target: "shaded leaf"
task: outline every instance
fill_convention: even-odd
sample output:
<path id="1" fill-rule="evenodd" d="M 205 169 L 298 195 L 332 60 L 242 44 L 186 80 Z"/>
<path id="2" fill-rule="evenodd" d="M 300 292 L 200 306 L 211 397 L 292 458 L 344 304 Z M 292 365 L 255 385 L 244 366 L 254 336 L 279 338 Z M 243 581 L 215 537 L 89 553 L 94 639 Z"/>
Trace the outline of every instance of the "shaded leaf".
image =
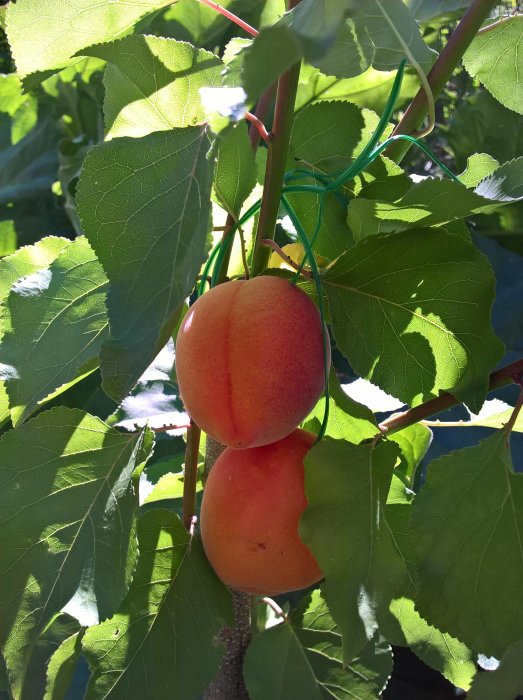
<path id="1" fill-rule="evenodd" d="M 104 104 L 105 124 L 108 138 L 123 136 L 141 137 L 156 131 L 201 124 L 206 120 L 200 97 L 200 88 L 220 85 L 223 65 L 219 58 L 207 51 L 195 47 L 190 44 L 162 37 L 133 35 L 108 44 L 99 44 L 83 50 L 83 54 L 104 59 L 110 64 L 106 70 L 104 80 L 106 90 Z"/>
<path id="2" fill-rule="evenodd" d="M 47 682 L 45 692 L 44 700 L 64 700 L 74 675 L 81 652 L 81 642 L 85 631 L 84 629 L 64 640 L 50 659 L 47 670 Z"/>
<path id="3" fill-rule="evenodd" d="M 458 168 L 463 169 L 467 166 L 467 158 L 478 152 L 488 154 L 501 163 L 506 162 L 523 155 L 523 121 L 519 115 L 505 108 L 486 91 L 480 91 L 462 101 L 450 117 L 447 129 L 446 137 L 457 162 Z M 510 133 L 510 138 L 505 137 Z"/>
<path id="4" fill-rule="evenodd" d="M 57 390 L 62 391 L 97 367 L 100 347 L 107 334 L 107 316 L 105 306 L 107 279 L 95 255 L 84 237 L 80 237 L 68 245 L 48 267 L 23 278 L 14 285 L 6 301 L 3 313 L 4 335 L 0 349 L 0 375 L 5 381 L 14 426 L 26 420 L 37 407 Z"/>
<path id="5" fill-rule="evenodd" d="M 130 476 L 148 457 L 152 444 L 152 433 L 128 435 L 119 433 L 82 411 L 57 408 L 42 413 L 20 428 L 4 434 L 0 440 L 0 472 L 3 486 L 0 496 L 0 535 L 3 545 L 0 551 L 0 643 L 10 671 L 14 694 L 21 694 L 26 682 L 27 663 L 42 631 L 61 609 L 85 624 L 92 624 L 112 613 L 127 591 L 135 561 L 136 549 L 133 535 L 135 500 Z"/>
<path id="6" fill-rule="evenodd" d="M 523 57 L 520 45 L 523 32 L 523 15 L 509 16 L 495 23 L 490 22 L 474 39 L 463 56 L 463 62 L 466 69 L 472 77 L 477 78 L 492 94 L 498 101 L 506 107 L 518 113 L 523 115 L 523 81 L 521 77 L 523 70 Z"/>
<path id="7" fill-rule="evenodd" d="M 414 406 L 438 395 L 440 391 L 449 390 L 478 412 L 485 397 L 490 369 L 501 359 L 502 345 L 492 331 L 489 317 L 494 294 L 492 274 L 486 260 L 468 240 L 459 236 L 427 230 L 366 239 L 341 256 L 326 272 L 323 281 L 329 300 L 336 342 L 358 374 L 370 380 L 388 393 Z"/>
<path id="8" fill-rule="evenodd" d="M 218 580 L 207 562 L 199 537 L 190 538 L 177 516 L 165 510 L 151 510 L 138 519 L 139 560 L 129 592 L 116 614 L 105 622 L 88 630 L 83 641 L 83 650 L 92 672 L 85 699 L 127 700 L 131 697 L 153 697 L 157 700 L 170 700 L 174 697 L 196 700 L 218 670 L 224 650 L 217 637 L 226 622 L 231 624 L 232 612 L 229 592 Z"/>
<path id="9" fill-rule="evenodd" d="M 110 284 L 107 300 L 111 338 L 102 346 L 101 365 L 105 391 L 118 402 L 127 394 L 167 340 L 183 302 L 190 292 L 204 258 L 206 238 L 210 223 L 210 192 L 214 159 L 209 155 L 210 141 L 205 127 L 188 127 L 170 131 L 153 133 L 139 139 L 125 138 L 116 139 L 95 148 L 86 156 L 77 191 L 77 209 L 87 237 L 104 269 Z"/>
<path id="10" fill-rule="evenodd" d="M 418 563 L 419 591 L 415 606 L 427 621 L 485 654 L 501 657 L 509 645 L 519 640 L 523 626 L 523 552 L 521 545 L 523 538 L 523 475 L 514 473 L 509 449 L 504 432 L 499 432 L 476 445 L 454 452 L 431 462 L 425 483 L 414 504 L 412 527 L 414 549 Z"/>
<path id="11" fill-rule="evenodd" d="M 390 646 L 384 641 L 371 640 L 353 660 L 344 668 L 343 661 L 341 636 L 332 618 L 328 608 L 319 590 L 315 590 L 300 603 L 299 607 L 292 615 L 293 628 L 304 649 L 311 667 L 324 691 L 323 697 L 332 697 L 344 700 L 348 697 L 358 700 L 379 700 L 392 671 L 392 656 Z"/>
<path id="12" fill-rule="evenodd" d="M 317 559 L 326 579 L 322 589 L 325 600 L 343 638 L 343 661 L 348 664 L 375 634 L 381 611 L 387 609 L 405 575 L 404 564 L 396 550 L 386 522 L 384 508 L 398 449 L 390 443 L 381 443 L 375 448 L 371 445 L 354 445 L 344 441 L 336 441 L 328 438 L 312 448 L 305 458 L 305 489 L 308 505 L 301 519 L 300 535 Z"/>
<path id="13" fill-rule="evenodd" d="M 523 654 L 523 639 L 511 645 L 501 659 L 500 666 L 495 670 L 477 674 L 467 697 L 471 700 L 490 700 L 494 697 L 498 700 L 512 700 L 523 692 L 523 671 L 521 661 Z"/>
<path id="14" fill-rule="evenodd" d="M 470 4 L 472 0 L 406 0 L 406 4 L 417 20 L 421 22 L 427 22 L 434 19 L 446 19 L 458 12 L 465 10 Z"/>
<path id="15" fill-rule="evenodd" d="M 407 57 L 405 45 L 419 64 L 428 72 L 436 54 L 429 48 L 422 38 L 418 25 L 410 11 L 401 0 L 367 0 L 356 4 L 348 19 L 338 32 L 332 47 L 324 57 L 312 63 L 327 75 L 334 75 L 340 78 L 349 78 L 359 75 L 371 66 L 380 71 L 388 71 L 397 69 L 402 58 Z"/>
<path id="16" fill-rule="evenodd" d="M 305 653 L 290 624 L 283 623 L 273 627 L 255 636 L 248 648 L 244 660 L 243 673 L 249 697 L 253 700 L 265 700 L 270 697 L 276 700 L 300 700 L 304 698 L 312 700 L 322 700 L 323 695 Z"/>

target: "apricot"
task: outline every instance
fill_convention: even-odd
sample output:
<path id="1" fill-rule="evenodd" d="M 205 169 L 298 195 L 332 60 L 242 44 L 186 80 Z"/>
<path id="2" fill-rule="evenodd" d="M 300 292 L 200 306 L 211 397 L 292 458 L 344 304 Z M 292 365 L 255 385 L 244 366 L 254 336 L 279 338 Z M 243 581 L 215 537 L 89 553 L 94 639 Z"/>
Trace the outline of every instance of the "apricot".
<path id="1" fill-rule="evenodd" d="M 176 343 L 176 371 L 182 399 L 190 416 L 209 436 L 230 447 L 243 448 L 264 445 L 278 440 L 289 434 L 311 411 L 324 390 L 324 367 L 321 320 L 316 306 L 306 294 L 288 281 L 278 277 L 264 276 L 244 281 L 231 281 L 213 288 L 197 300 L 188 312 L 180 328 Z"/>
<path id="2" fill-rule="evenodd" d="M 299 537 L 299 519 L 307 504 L 304 489 L 304 457 L 314 442 L 316 436 L 306 431 L 297 429 L 282 440 L 265 446 L 240 450 L 227 448 L 216 461 L 205 486 L 200 517 L 200 525 L 204 548 L 211 565 L 223 582 L 236 589 L 250 594 L 275 595 L 309 586 L 321 579 L 322 573 L 313 555 Z"/>

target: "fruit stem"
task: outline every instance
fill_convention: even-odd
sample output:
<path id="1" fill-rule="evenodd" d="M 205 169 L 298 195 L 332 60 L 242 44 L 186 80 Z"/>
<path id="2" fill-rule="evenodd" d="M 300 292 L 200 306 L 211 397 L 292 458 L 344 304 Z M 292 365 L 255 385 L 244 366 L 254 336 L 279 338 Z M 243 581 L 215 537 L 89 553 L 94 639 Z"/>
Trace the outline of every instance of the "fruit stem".
<path id="1" fill-rule="evenodd" d="M 182 520 L 186 529 L 190 532 L 193 519 L 196 513 L 196 493 L 198 466 L 199 446 L 201 431 L 199 427 L 192 421 L 187 431 L 186 441 L 185 462 L 183 491 L 182 506 Z"/>
<path id="2" fill-rule="evenodd" d="M 212 0 L 198 0 L 203 4 L 209 7 L 219 13 L 225 17 L 230 20 L 249 34 L 255 37 L 258 35 L 258 31 L 253 27 L 233 13 L 217 3 Z"/>
<path id="3" fill-rule="evenodd" d="M 427 77 L 430 88 L 435 99 L 439 96 L 469 46 L 478 33 L 482 24 L 496 5 L 498 0 L 473 0 L 435 62 Z M 414 98 L 394 131 L 392 135 L 405 134 L 410 134 L 418 129 L 426 116 L 428 108 L 427 94 L 422 87 Z M 397 163 L 401 161 L 411 146 L 410 142 L 397 141 L 391 145 L 385 154 Z"/>

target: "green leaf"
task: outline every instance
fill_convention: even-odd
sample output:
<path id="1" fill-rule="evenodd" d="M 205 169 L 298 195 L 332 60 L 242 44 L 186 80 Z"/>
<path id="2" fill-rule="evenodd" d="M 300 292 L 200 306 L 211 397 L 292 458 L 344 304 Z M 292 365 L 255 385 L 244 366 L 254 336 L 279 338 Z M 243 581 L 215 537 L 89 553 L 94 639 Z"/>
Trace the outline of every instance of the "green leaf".
<path id="1" fill-rule="evenodd" d="M 31 246 L 22 247 L 10 256 L 3 258 L 0 262 L 0 308 L 4 303 L 13 284 L 22 277 L 35 273 L 39 270 L 47 268 L 65 246 L 70 243 L 67 239 L 56 237 L 47 237 Z M 4 381 L 0 381 L 0 424 L 4 423 L 9 416 L 9 403 Z M 3 323 L 0 329 L 0 340 L 4 331 Z"/>
<path id="2" fill-rule="evenodd" d="M 518 15 L 510 17 L 506 17 L 495 23 L 490 22 L 476 36 L 463 56 L 463 62 L 466 69 L 471 76 L 478 79 L 492 94 L 498 101 L 506 107 L 518 113 L 523 115 L 523 81 L 521 77 L 523 70 L 523 57 L 520 46 L 523 29 L 523 16 Z"/>
<path id="3" fill-rule="evenodd" d="M 324 692 L 323 697 L 332 697 L 344 700 L 348 697 L 357 700 L 379 700 L 392 671 L 392 656 L 390 646 L 383 641 L 371 640 L 347 666 L 343 666 L 342 643 L 341 636 L 332 618 L 329 610 L 319 590 L 315 590 L 300 603 L 299 607 L 292 615 L 292 622 L 295 633 L 304 648 L 311 667 Z"/>
<path id="4" fill-rule="evenodd" d="M 468 188 L 477 187 L 482 180 L 494 173 L 499 166 L 499 162 L 489 154 L 481 153 L 475 153 L 467 159 L 467 166 L 464 172 L 459 175 L 459 181 Z"/>
<path id="5" fill-rule="evenodd" d="M 81 653 L 81 643 L 85 630 L 83 629 L 64 640 L 50 659 L 47 670 L 47 682 L 45 692 L 44 700 L 64 700 L 71 684 Z"/>
<path id="6" fill-rule="evenodd" d="M 419 592 L 415 604 L 422 616 L 430 623 L 486 654 L 501 657 L 509 645 L 519 640 L 523 626 L 523 551 L 521 545 L 523 537 L 523 475 L 514 473 L 505 432 L 499 432 L 475 446 L 466 448 L 437 459 L 430 465 L 426 481 L 414 504 L 412 523 L 413 543 L 418 564 Z"/>
<path id="7" fill-rule="evenodd" d="M 415 566 L 411 543 L 411 537 L 409 527 L 412 509 L 412 505 L 415 495 L 413 491 L 405 485 L 401 475 L 397 473 L 399 466 L 397 465 L 393 474 L 385 508 L 386 517 L 394 544 L 405 564 L 405 576 L 402 590 L 403 594 L 414 594 L 416 590 L 415 581 Z"/>
<path id="8" fill-rule="evenodd" d="M 196 700 L 218 670 L 224 650 L 217 637 L 225 623 L 232 623 L 230 593 L 218 580 L 208 564 L 199 537 L 190 538 L 177 516 L 165 510 L 151 510 L 138 519 L 139 561 L 129 592 L 116 614 L 109 620 L 88 630 L 83 641 L 83 650 L 92 672 L 85 699 L 128 700 L 131 696 L 167 700 L 177 697 L 187 700 Z"/>
<path id="9" fill-rule="evenodd" d="M 341 78 L 349 78 L 359 75 L 371 66 L 380 71 L 396 70 L 402 58 L 407 56 L 406 47 L 419 64 L 428 72 L 436 55 L 423 40 L 417 23 L 411 13 L 401 0 L 366 0 L 357 4 L 343 27 L 339 30 L 332 47 L 324 57 L 312 63 L 324 73 Z"/>
<path id="10" fill-rule="evenodd" d="M 24 674 L 25 681 L 19 695 L 15 696 L 17 700 L 33 700 L 44 696 L 46 684 L 46 669 L 54 652 L 66 638 L 78 631 L 78 622 L 68 615 L 60 612 L 42 632 L 30 650 L 30 655 L 27 659 Z M 16 678 L 18 669 L 14 669 L 12 676 Z"/>
<path id="11" fill-rule="evenodd" d="M 429 625 L 419 614 L 415 609 L 414 603 L 410 598 L 402 597 L 393 601 L 390 606 L 391 620 L 388 624 L 381 627 L 381 631 L 392 644 L 400 646 L 407 646 L 426 664 L 438 671 L 454 685 L 465 690 L 469 688 L 476 671 L 476 660 L 477 654 L 469 649 L 460 641 Z M 491 699 L 498 696 L 494 694 L 488 698 Z"/>
<path id="12" fill-rule="evenodd" d="M 25 79 L 26 86 L 31 89 L 43 80 L 68 65 L 82 49 L 96 43 L 107 42 L 131 31 L 135 23 L 147 13 L 170 4 L 170 0 L 142 0 L 138 4 L 132 0 L 125 0 L 115 3 L 111 0 L 100 0 L 94 4 L 87 0 L 69 0 L 65 3 L 57 4 L 55 0 L 26 0 L 25 2 L 10 4 L 7 14 L 7 33 L 19 75 Z"/>
<path id="13" fill-rule="evenodd" d="M 4 75 L 0 73 L 0 112 L 5 113 L 10 117 L 10 137 L 6 145 L 15 144 L 35 126 L 37 119 L 37 101 L 33 95 L 24 94 L 21 82 L 18 76 L 14 74 Z"/>
<path id="14" fill-rule="evenodd" d="M 512 700 L 523 692 L 523 671 L 521 661 L 523 654 L 523 640 L 520 640 L 509 647 L 501 659 L 500 665 L 496 670 L 477 674 L 467 697 L 471 700 L 490 700 L 494 697 L 498 700 Z"/>
<path id="15" fill-rule="evenodd" d="M 459 168 L 464 169 L 467 163 L 467 158 L 478 152 L 488 154 L 501 163 L 523 155 L 523 121 L 519 115 L 512 111 L 505 108 L 486 91 L 480 91 L 460 103 L 450 118 L 446 136 Z M 509 133 L 511 138 L 506 138 Z"/>
<path id="16" fill-rule="evenodd" d="M 305 653 L 290 624 L 284 623 L 273 627 L 255 636 L 248 648 L 244 660 L 243 673 L 249 697 L 253 700 L 265 700 L 270 697 L 276 700 L 301 700 L 305 698 L 312 700 L 320 700 L 324 697 Z"/>
<path id="17" fill-rule="evenodd" d="M 0 554 L 0 643 L 9 668 L 15 695 L 21 694 L 26 682 L 26 665 L 41 634 L 56 613 L 62 610 L 79 620 L 82 625 L 91 624 L 110 615 L 125 595 L 135 563 L 136 547 L 133 534 L 135 499 L 130 476 L 148 457 L 153 442 L 150 431 L 140 434 L 121 434 L 83 411 L 57 408 L 42 413 L 18 429 L 7 432 L 0 440 L 0 475 L 3 486 L 0 495 L 0 538 L 3 543 Z"/>
<path id="18" fill-rule="evenodd" d="M 432 441 L 432 431 L 425 425 L 421 423 L 417 423 L 387 437 L 400 447 L 400 463 L 395 470 L 395 474 L 399 476 L 406 485 L 412 488 L 415 479 L 416 471 L 427 451 Z"/>
<path id="19" fill-rule="evenodd" d="M 415 405 L 439 395 L 440 391 L 450 391 L 478 413 L 486 394 L 489 372 L 502 357 L 502 344 L 493 333 L 490 323 L 490 310 L 494 296 L 493 277 L 487 261 L 466 238 L 428 230 L 408 232 L 364 240 L 339 258 L 323 275 L 323 284 L 328 296 L 335 340 L 357 373 L 404 402 Z"/>
<path id="20" fill-rule="evenodd" d="M 329 378 L 329 392 L 330 396 L 329 415 L 325 435 L 337 439 L 345 439 L 355 444 L 374 437 L 378 432 L 378 426 L 374 415 L 370 409 L 354 400 L 344 392 L 334 371 L 331 370 Z M 323 420 L 325 404 L 325 399 L 321 398 L 306 420 L 304 428 L 313 431 L 318 430 Z"/>
<path id="21" fill-rule="evenodd" d="M 206 120 L 200 97 L 200 88 L 218 86 L 222 83 L 220 75 L 223 65 L 219 58 L 207 51 L 195 48 L 191 44 L 161 37 L 133 35 L 108 44 L 100 44 L 83 50 L 82 54 L 102 58 L 109 63 L 104 78 L 106 91 L 104 103 L 105 124 L 108 138 L 123 136 L 141 137 L 156 131 L 201 124 Z"/>
<path id="22" fill-rule="evenodd" d="M 23 278 L 14 285 L 6 301 L 3 313 L 4 335 L 0 348 L 0 377 L 5 380 L 11 410 L 12 424 L 16 427 L 57 391 L 60 393 L 97 367 L 99 351 L 108 329 L 105 299 L 107 280 L 101 266 L 85 238 L 80 237 L 65 247 L 51 265 Z"/>
<path id="23" fill-rule="evenodd" d="M 343 638 L 343 659 L 346 664 L 357 655 L 376 631 L 381 612 L 387 609 L 405 575 L 404 564 L 396 550 L 385 518 L 384 507 L 397 454 L 397 447 L 389 443 L 381 443 L 375 448 L 371 445 L 356 445 L 327 438 L 311 449 L 305 459 L 305 489 L 308 505 L 301 519 L 300 535 L 317 559 L 326 579 L 322 589 L 326 602 Z"/>
<path id="24" fill-rule="evenodd" d="M 188 127 L 170 131 L 153 133 L 139 139 L 127 138 L 115 139 L 93 149 L 86 158 L 77 190 L 77 209 L 87 237 L 111 282 L 107 299 L 111 337 L 102 347 L 101 365 L 105 391 L 118 402 L 128 393 L 167 339 L 179 308 L 192 289 L 204 258 L 206 238 L 210 223 L 210 194 L 214 159 L 209 155 L 210 141 L 206 127 Z"/>
<path id="25" fill-rule="evenodd" d="M 326 100 L 343 100 L 351 102 L 361 107 L 365 107 L 378 112 L 382 112 L 388 100 L 394 80 L 396 76 L 396 71 L 380 71 L 370 68 L 360 75 L 351 78 L 343 79 L 325 75 L 312 66 L 305 64 L 301 67 L 295 110 L 299 111 L 310 104 Z M 397 107 L 415 96 L 419 88 L 418 77 L 408 72 L 403 79 Z"/>
<path id="26" fill-rule="evenodd" d="M 255 636 L 246 653 L 243 670 L 247 688 L 252 700 L 264 700 L 268 697 L 283 700 L 292 700 L 332 698 L 343 700 L 348 697 L 358 700 L 379 700 L 392 670 L 392 658 L 390 646 L 383 642 L 376 644 L 372 639 L 348 666 L 343 665 L 341 636 L 319 591 L 315 590 L 305 598 L 288 622 L 273 627 Z"/>
<path id="27" fill-rule="evenodd" d="M 248 134 L 246 124 L 239 124 L 227 132 L 219 142 L 214 187 L 217 198 L 221 205 L 225 210 L 238 216 L 245 200 L 252 191 L 256 183 L 256 169 L 253 149 Z"/>
<path id="28" fill-rule="evenodd" d="M 437 226 L 462 219 L 474 213 L 488 212 L 502 205 L 523 199 L 523 158 L 519 158 L 494 169 L 491 160 L 484 170 L 488 174 L 480 180 L 474 190 L 468 189 L 465 185 L 449 179 L 428 178 L 415 184 L 400 198 L 392 203 L 360 198 L 351 204 L 347 220 L 355 240 L 359 241 L 371 236 L 416 228 Z"/>

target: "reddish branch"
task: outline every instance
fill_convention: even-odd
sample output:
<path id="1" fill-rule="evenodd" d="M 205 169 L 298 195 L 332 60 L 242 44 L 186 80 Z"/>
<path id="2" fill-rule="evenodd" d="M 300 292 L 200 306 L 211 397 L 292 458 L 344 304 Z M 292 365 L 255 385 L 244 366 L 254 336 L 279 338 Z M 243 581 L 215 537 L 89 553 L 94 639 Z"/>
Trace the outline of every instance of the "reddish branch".
<path id="1" fill-rule="evenodd" d="M 209 7 L 219 13 L 225 17 L 230 20 L 238 26 L 251 35 L 255 37 L 258 35 L 258 31 L 253 27 L 233 13 L 228 10 L 222 6 L 212 0 L 198 0 L 203 4 Z"/>
<path id="2" fill-rule="evenodd" d="M 379 425 L 380 430 L 387 433 L 396 432 L 430 417 L 442 411 L 458 405 L 462 402 L 446 391 L 438 397 L 406 411 L 395 415 L 389 418 Z M 489 386 L 489 391 L 514 383 L 519 383 L 519 378 L 523 373 L 523 358 L 501 368 L 490 375 Z"/>

